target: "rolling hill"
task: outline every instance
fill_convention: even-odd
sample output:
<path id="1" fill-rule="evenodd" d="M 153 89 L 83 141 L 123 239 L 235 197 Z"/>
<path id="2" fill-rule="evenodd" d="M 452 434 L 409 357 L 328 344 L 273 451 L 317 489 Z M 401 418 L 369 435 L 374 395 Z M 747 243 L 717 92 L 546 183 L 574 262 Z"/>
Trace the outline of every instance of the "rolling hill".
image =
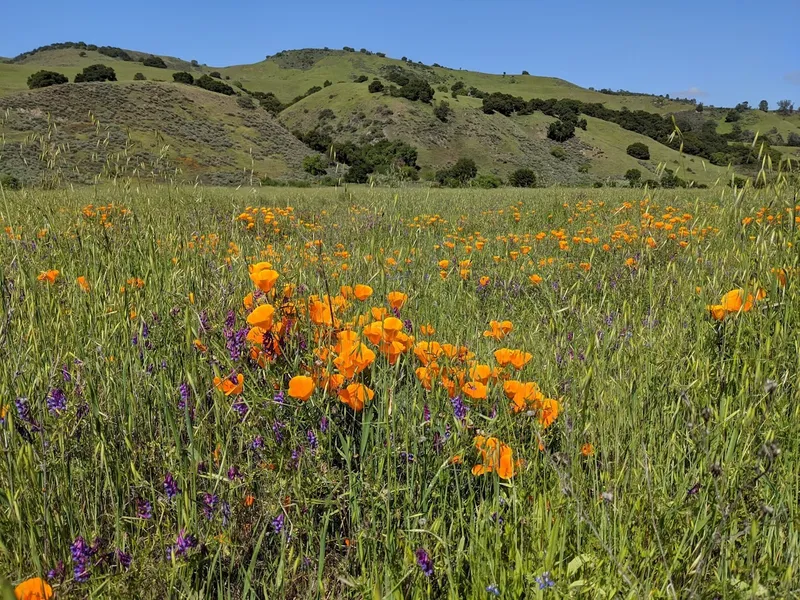
<path id="1" fill-rule="evenodd" d="M 173 57 L 162 57 L 166 68 L 147 67 L 137 61 L 150 55 L 126 49 L 131 60 L 111 57 L 96 50 L 58 47 L 25 54 L 0 65 L 0 109 L 6 113 L 2 125 L 6 145 L 0 155 L 0 170 L 34 182 L 54 164 L 41 166 L 42 147 L 54 148 L 63 174 L 85 182 L 124 154 L 126 165 L 137 164 L 140 171 L 153 164 L 149 172 L 223 184 L 238 184 L 254 176 L 281 179 L 312 179 L 302 168 L 303 158 L 315 153 L 288 132 L 324 131 L 336 142 L 372 143 L 384 139 L 403 141 L 417 148 L 423 180 L 461 157 L 473 158 L 482 172 L 504 178 L 517 167 L 533 168 L 542 184 L 588 185 L 599 180 L 618 180 L 631 168 L 641 169 L 644 178 L 657 178 L 659 164 L 700 185 L 731 178 L 732 171 L 675 150 L 610 121 L 587 117 L 587 130 L 577 129 L 574 137 L 560 144 L 547 137 L 547 128 L 555 119 L 540 112 L 524 115 L 484 114 L 481 99 L 467 95 L 452 96 L 449 89 L 458 82 L 486 93 L 498 92 L 524 98 L 554 98 L 601 104 L 610 109 L 696 117 L 693 103 L 644 94 L 605 93 L 580 87 L 560 79 L 522 74 L 494 75 L 425 65 L 366 52 L 309 49 L 281 52 L 258 63 L 213 68 Z M 445 99 L 453 111 L 445 123 L 435 117 L 431 104 L 368 91 L 368 81 L 377 78 L 386 81 L 394 71 L 427 81 L 435 91 L 433 105 Z M 744 114 L 739 127 L 764 135 L 772 131 L 772 145 L 789 156 L 799 149 L 782 145 L 792 131 L 800 135 L 800 115 L 784 116 L 752 110 Z M 27 92 L 27 77 L 41 69 L 54 70 L 72 78 L 86 66 L 101 63 L 115 68 L 117 83 L 69 84 Z M 238 94 L 227 97 L 192 86 L 172 83 L 172 73 L 186 70 L 196 77 L 214 72 Z M 257 104 L 262 93 L 272 93 L 286 106 L 275 118 Z M 701 118 L 715 122 L 718 133 L 730 133 L 734 125 L 725 122 L 726 111 L 708 109 Z M 629 157 L 625 148 L 635 141 L 650 147 L 649 161 Z M 140 72 L 147 81 L 133 81 Z"/>

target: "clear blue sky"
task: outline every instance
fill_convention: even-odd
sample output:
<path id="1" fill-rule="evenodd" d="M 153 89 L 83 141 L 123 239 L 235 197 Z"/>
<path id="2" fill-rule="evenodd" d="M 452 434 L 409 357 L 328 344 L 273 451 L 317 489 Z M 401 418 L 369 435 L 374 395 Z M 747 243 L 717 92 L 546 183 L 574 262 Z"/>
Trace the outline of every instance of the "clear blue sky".
<path id="1" fill-rule="evenodd" d="M 0 56 L 11 56 L 54 41 L 82 41 L 192 59 L 215 66 L 256 62 L 283 49 L 352 46 L 447 66 L 494 73 L 528 71 L 535 75 L 556 76 L 580 85 L 694 97 L 708 104 L 729 106 L 744 100 L 754 103 L 766 98 L 772 107 L 778 99 L 789 98 L 800 104 L 800 1 L 748 3 L 725 0 L 674 0 L 663 4 L 644 0 L 548 0 L 406 0 L 399 2 L 372 1 L 264 0 L 129 0 L 113 2 L 47 0 L 24 2 L 10 0 L 2 10 L 3 20 L 15 26 L 2 28 Z"/>

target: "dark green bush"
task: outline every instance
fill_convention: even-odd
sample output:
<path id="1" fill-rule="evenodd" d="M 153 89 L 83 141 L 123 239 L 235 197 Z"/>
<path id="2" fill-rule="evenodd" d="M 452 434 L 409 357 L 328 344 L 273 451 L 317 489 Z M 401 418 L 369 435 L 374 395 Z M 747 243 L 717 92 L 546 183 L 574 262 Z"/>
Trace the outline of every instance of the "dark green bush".
<path id="1" fill-rule="evenodd" d="M 630 187 L 636 187 L 640 184 L 641 180 L 642 172 L 638 169 L 632 168 L 627 171 L 624 176 L 629 183 Z"/>
<path id="2" fill-rule="evenodd" d="M 156 68 L 165 69 L 168 67 L 162 58 L 158 56 L 150 55 L 141 61 L 144 66 L 152 67 Z"/>
<path id="3" fill-rule="evenodd" d="M 209 76 L 218 79 L 222 79 L 222 77 L 221 73 L 217 71 L 214 71 L 209 73 Z"/>
<path id="4" fill-rule="evenodd" d="M 362 83 L 367 81 L 368 79 L 369 78 L 365 75 L 361 75 L 354 80 L 357 83 Z"/>
<path id="5" fill-rule="evenodd" d="M 640 142 L 636 142 L 629 145 L 626 150 L 627 154 L 635 158 L 642 160 L 650 160 L 650 155 L 648 146 Z"/>
<path id="6" fill-rule="evenodd" d="M 181 71 L 183 72 L 177 72 L 172 75 L 174 81 L 180 83 L 190 85 L 194 85 L 194 77 L 190 73 Z"/>
<path id="7" fill-rule="evenodd" d="M 74 79 L 74 83 L 111 81 L 117 81 L 114 69 L 102 64 L 96 64 L 84 68 L 82 72 L 77 74 Z"/>
<path id="8" fill-rule="evenodd" d="M 368 89 L 369 93 L 379 93 L 383 91 L 384 87 L 383 83 L 380 80 L 376 79 L 369 84 Z"/>
<path id="9" fill-rule="evenodd" d="M 34 89 L 41 88 L 68 83 L 68 78 L 62 74 L 53 71 L 41 70 L 30 75 L 27 80 L 28 89 Z"/>
<path id="10" fill-rule="evenodd" d="M 490 189 L 502 187 L 502 180 L 498 176 L 491 174 L 478 174 L 471 184 L 474 187 L 485 189 Z"/>
<path id="11" fill-rule="evenodd" d="M 235 95 L 235 90 L 223 82 L 215 79 L 207 75 L 204 75 L 195 81 L 197 86 L 210 91 L 226 95 Z"/>
<path id="12" fill-rule="evenodd" d="M 535 174 L 531 169 L 525 168 L 521 168 L 514 171 L 509 177 L 508 184 L 514 187 L 531 188 L 536 187 L 537 179 Z"/>
<path id="13" fill-rule="evenodd" d="M 435 106 L 433 111 L 435 117 L 439 120 L 446 123 L 453 112 L 448 102 L 444 100 L 441 100 L 438 105 Z"/>
<path id="14" fill-rule="evenodd" d="M 549 125 L 547 135 L 548 138 L 558 142 L 563 142 L 574 136 L 575 123 L 571 121 L 567 121 L 557 120 Z"/>
<path id="15" fill-rule="evenodd" d="M 319 153 L 314 155 L 310 155 L 305 157 L 302 164 L 303 170 L 312 175 L 315 176 L 325 175 L 327 171 L 327 162 Z"/>
<path id="16" fill-rule="evenodd" d="M 136 74 L 135 72 L 133 79 L 136 81 L 142 81 L 146 80 L 146 77 L 141 72 L 137 72 Z"/>
<path id="17" fill-rule="evenodd" d="M 463 186 L 471 180 L 477 175 L 477 166 L 474 160 L 469 158 L 460 158 L 455 164 L 450 167 L 441 169 L 436 172 L 436 180 L 442 185 L 453 187 Z"/>
<path id="18" fill-rule="evenodd" d="M 12 175 L 8 174 L 0 175 L 0 187 L 7 190 L 18 190 L 22 188 L 20 180 L 16 177 Z"/>

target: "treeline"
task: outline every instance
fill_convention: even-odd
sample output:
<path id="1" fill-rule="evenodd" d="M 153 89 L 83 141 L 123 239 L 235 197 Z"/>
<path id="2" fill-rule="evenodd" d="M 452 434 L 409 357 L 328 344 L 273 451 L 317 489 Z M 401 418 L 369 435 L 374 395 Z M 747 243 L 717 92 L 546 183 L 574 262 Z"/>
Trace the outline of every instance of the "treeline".
<path id="1" fill-rule="evenodd" d="M 120 48 L 111 46 L 98 46 L 94 44 L 88 44 L 84 42 L 61 42 L 42 46 L 20 54 L 8 61 L 10 63 L 20 62 L 40 52 L 52 50 L 69 49 L 77 49 L 85 51 L 95 51 L 108 57 L 122 60 L 128 62 L 135 62 L 136 60 L 126 51 Z M 142 56 L 137 60 L 146 66 L 166 69 L 168 67 L 161 57 L 150 55 L 148 56 Z"/>
<path id="2" fill-rule="evenodd" d="M 584 115 L 614 123 L 627 130 L 639 133 L 677 150 L 683 143 L 683 152 L 705 158 L 715 165 L 744 164 L 757 161 L 759 149 L 743 144 L 731 144 L 727 136 L 716 131 L 717 123 L 708 119 L 698 126 L 690 121 L 686 122 L 680 136 L 672 136 L 675 129 L 672 115 L 665 116 L 641 110 L 632 111 L 624 107 L 619 110 L 611 109 L 599 103 L 588 103 L 572 99 L 542 99 L 534 98 L 527 101 L 520 97 L 501 93 L 482 94 L 484 113 L 491 114 L 497 112 L 507 116 L 531 114 L 537 111 L 560 120 L 550 125 L 547 135 L 558 142 L 570 138 L 576 126 L 585 127 L 585 120 L 580 120 L 578 115 Z M 767 151 L 774 160 L 779 160 L 781 156 L 779 152 L 770 149 L 765 141 Z"/>

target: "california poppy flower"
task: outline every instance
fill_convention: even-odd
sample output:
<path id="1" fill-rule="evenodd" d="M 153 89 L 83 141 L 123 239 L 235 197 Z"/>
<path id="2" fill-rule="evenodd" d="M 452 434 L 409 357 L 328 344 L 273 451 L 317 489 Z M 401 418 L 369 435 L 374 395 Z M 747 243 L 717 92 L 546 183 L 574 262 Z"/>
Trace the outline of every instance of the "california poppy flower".
<path id="1" fill-rule="evenodd" d="M 243 392 L 243 388 L 244 374 L 237 374 L 237 375 L 224 378 L 214 377 L 214 386 L 222 391 L 226 396 L 239 395 Z"/>
<path id="2" fill-rule="evenodd" d="M 487 399 L 487 386 L 479 381 L 469 381 L 462 386 L 462 392 L 474 400 Z"/>
<path id="3" fill-rule="evenodd" d="M 364 301 L 370 297 L 373 293 L 373 290 L 370 286 L 362 284 L 358 284 L 353 287 L 353 296 L 360 301 Z"/>
<path id="4" fill-rule="evenodd" d="M 588 457 L 593 455 L 594 453 L 594 449 L 592 444 L 590 443 L 586 443 L 582 445 L 581 449 L 581 453 L 584 457 Z"/>
<path id="5" fill-rule="evenodd" d="M 753 308 L 756 301 L 763 299 L 766 295 L 765 290 L 759 288 L 756 293 L 755 298 L 751 293 L 745 296 L 745 292 L 742 288 L 729 291 L 722 298 L 719 304 L 706 306 L 715 320 L 723 320 L 729 313 L 748 312 Z"/>
<path id="6" fill-rule="evenodd" d="M 208 349 L 206 345 L 202 343 L 203 342 L 199 339 L 195 339 L 193 343 L 193 344 L 198 351 L 202 353 L 205 353 Z"/>
<path id="7" fill-rule="evenodd" d="M 538 419 L 543 428 L 549 427 L 557 418 L 559 411 L 559 402 L 553 399 L 544 399 L 541 403 L 541 407 L 538 415 Z"/>
<path id="8" fill-rule="evenodd" d="M 482 364 L 477 364 L 470 367 L 469 374 L 472 379 L 481 383 L 487 384 L 490 378 L 493 374 L 492 368 L 488 365 Z"/>
<path id="9" fill-rule="evenodd" d="M 39 577 L 35 577 L 26 580 L 19 584 L 15 588 L 15 596 L 17 600 L 48 600 L 53 597 L 52 588 L 45 580 Z"/>
<path id="10" fill-rule="evenodd" d="M 90 285 L 87 280 L 85 276 L 81 276 L 77 277 L 76 281 L 79 287 L 85 292 L 89 292 L 90 290 Z"/>
<path id="11" fill-rule="evenodd" d="M 537 274 L 533 274 L 529 276 L 529 278 L 530 282 L 534 285 L 539 285 L 543 281 L 542 277 Z"/>
<path id="12" fill-rule="evenodd" d="M 254 284 L 261 290 L 266 293 L 272 290 L 279 276 L 277 272 L 271 269 L 269 263 L 259 263 L 251 267 L 250 277 Z"/>
<path id="13" fill-rule="evenodd" d="M 46 282 L 53 285 L 60 274 L 60 271 L 53 269 L 50 270 L 41 272 L 37 277 L 37 280 L 41 282 Z"/>
<path id="14" fill-rule="evenodd" d="M 419 327 L 419 332 L 423 335 L 434 335 L 436 331 L 434 327 L 432 325 L 428 324 L 424 324 Z"/>
<path id="15" fill-rule="evenodd" d="M 526 352 L 519 350 L 512 350 L 510 356 L 510 362 L 515 369 L 519 370 L 532 359 L 532 353 Z"/>
<path id="16" fill-rule="evenodd" d="M 472 467 L 472 474 L 478 476 L 495 470 L 501 478 L 506 479 L 513 477 L 514 473 L 513 451 L 508 445 L 501 442 L 495 437 L 476 436 L 474 442 L 480 456 L 480 463 Z"/>
<path id="17" fill-rule="evenodd" d="M 393 309 L 397 310 L 401 309 L 408 299 L 407 294 L 397 291 L 393 291 L 388 294 L 387 297 L 389 304 Z"/>
<path id="18" fill-rule="evenodd" d="M 267 331 L 271 329 L 273 321 L 273 316 L 275 311 L 274 307 L 268 304 L 262 304 L 253 310 L 247 317 L 247 323 L 254 327 L 258 327 Z"/>
<path id="19" fill-rule="evenodd" d="M 484 337 L 491 337 L 498 340 L 503 338 L 513 330 L 513 324 L 510 320 L 500 321 L 493 320 L 489 322 L 490 329 L 483 333 Z"/>
<path id="20" fill-rule="evenodd" d="M 363 410 L 365 403 L 373 399 L 375 392 L 363 384 L 359 383 L 354 383 L 349 385 L 344 389 L 340 390 L 338 394 L 340 401 L 346 404 L 356 412 Z"/>
<path id="21" fill-rule="evenodd" d="M 307 376 L 297 375 L 290 380 L 288 392 L 289 396 L 303 401 L 307 401 L 313 393 L 315 386 L 313 379 Z"/>

